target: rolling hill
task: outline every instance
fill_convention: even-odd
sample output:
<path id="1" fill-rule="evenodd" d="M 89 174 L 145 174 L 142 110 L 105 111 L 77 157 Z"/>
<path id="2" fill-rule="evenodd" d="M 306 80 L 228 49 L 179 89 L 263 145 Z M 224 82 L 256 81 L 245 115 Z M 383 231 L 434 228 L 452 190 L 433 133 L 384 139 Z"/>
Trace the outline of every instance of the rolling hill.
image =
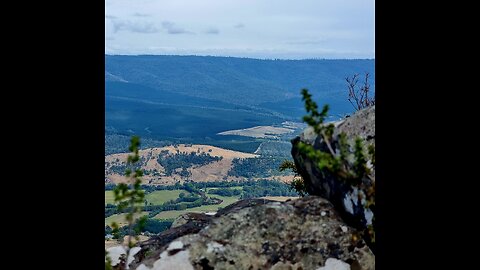
<path id="1" fill-rule="evenodd" d="M 225 148 L 253 153 L 264 140 L 239 136 L 223 136 L 218 134 L 226 131 L 252 128 L 258 126 L 280 125 L 284 121 L 300 122 L 305 113 L 300 96 L 300 89 L 308 88 L 320 105 L 328 103 L 331 109 L 330 114 L 334 119 L 354 110 L 347 100 L 345 77 L 358 73 L 370 72 L 372 89 L 374 93 L 374 60 L 266 60 L 228 57 L 143 55 L 139 56 L 106 55 L 105 78 L 106 108 L 106 136 L 130 136 L 134 134 L 150 140 L 177 143 L 186 143 L 207 144 Z M 125 146 L 107 145 L 106 148 L 121 148 Z M 106 143 L 114 141 L 106 138 Z"/>
<path id="2" fill-rule="evenodd" d="M 373 84 L 375 79 L 374 72 L 374 60 L 265 60 L 245 58 L 200 56 L 180 56 L 156 55 L 128 56 L 106 55 L 106 81 L 125 81 L 151 87 L 157 90 L 163 90 L 188 95 L 238 104 L 258 105 L 265 102 L 276 102 L 298 97 L 301 88 L 309 88 L 313 94 L 319 98 L 332 97 L 345 92 L 346 87 L 344 78 L 357 73 L 371 72 Z"/>

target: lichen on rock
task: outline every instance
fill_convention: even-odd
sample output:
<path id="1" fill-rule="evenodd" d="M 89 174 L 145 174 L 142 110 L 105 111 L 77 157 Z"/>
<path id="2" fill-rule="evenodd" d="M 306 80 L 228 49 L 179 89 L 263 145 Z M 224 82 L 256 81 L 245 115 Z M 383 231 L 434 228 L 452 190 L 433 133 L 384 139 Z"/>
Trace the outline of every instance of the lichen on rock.
<path id="1" fill-rule="evenodd" d="M 355 228 L 341 229 L 347 227 L 334 209 L 332 204 L 326 200 L 316 196 L 309 196 L 300 199 L 286 202 L 269 202 L 248 207 L 240 208 L 231 207 L 235 210 L 212 219 L 210 223 L 197 233 L 187 234 L 176 239 L 166 246 L 160 247 L 161 253 L 152 253 L 137 264 L 140 269 L 167 269 L 165 268 L 156 268 L 161 262 L 165 264 L 174 261 L 180 265 L 184 265 L 187 259 L 193 269 L 317 269 L 325 265 L 328 258 L 335 258 L 351 264 L 353 263 L 370 262 L 370 264 L 363 264 L 361 270 L 374 269 L 374 256 L 362 239 L 352 240 Z"/>

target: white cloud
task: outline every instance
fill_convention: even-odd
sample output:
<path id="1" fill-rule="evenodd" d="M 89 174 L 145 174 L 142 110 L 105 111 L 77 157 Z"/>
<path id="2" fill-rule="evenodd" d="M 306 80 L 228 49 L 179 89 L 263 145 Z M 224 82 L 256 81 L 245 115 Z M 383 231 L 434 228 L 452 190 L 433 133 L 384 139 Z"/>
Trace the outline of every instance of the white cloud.
<path id="1" fill-rule="evenodd" d="M 236 28 L 243 28 L 246 26 L 242 23 L 238 23 L 233 26 Z"/>
<path id="2" fill-rule="evenodd" d="M 206 34 L 218 34 L 220 33 L 218 29 L 213 27 L 210 28 L 205 31 Z"/>
<path id="3" fill-rule="evenodd" d="M 191 32 L 186 30 L 180 27 L 179 27 L 172 22 L 168 21 L 163 21 L 162 23 L 162 27 L 167 30 L 168 34 L 184 34 L 193 33 Z"/>
<path id="4" fill-rule="evenodd" d="M 138 17 L 150 17 L 151 15 L 150 14 L 142 13 L 135 12 L 133 15 L 133 16 Z"/>
<path id="5" fill-rule="evenodd" d="M 300 0 L 296 1 L 286 0 L 161 0 L 107 0 L 105 21 L 108 40 L 105 50 L 128 54 L 164 54 L 206 54 L 240 56 L 267 58 L 375 58 L 375 27 L 374 8 L 375 0 L 338 0 L 334 1 Z M 138 33 L 157 33 L 143 38 L 138 38 Z M 218 35 L 214 39 L 211 35 Z"/>
<path id="6" fill-rule="evenodd" d="M 155 23 L 149 22 L 134 21 L 126 20 L 114 19 L 112 20 L 113 26 L 113 32 L 116 33 L 120 31 L 126 31 L 138 33 L 155 33 L 159 31 L 159 29 L 153 24 Z"/>

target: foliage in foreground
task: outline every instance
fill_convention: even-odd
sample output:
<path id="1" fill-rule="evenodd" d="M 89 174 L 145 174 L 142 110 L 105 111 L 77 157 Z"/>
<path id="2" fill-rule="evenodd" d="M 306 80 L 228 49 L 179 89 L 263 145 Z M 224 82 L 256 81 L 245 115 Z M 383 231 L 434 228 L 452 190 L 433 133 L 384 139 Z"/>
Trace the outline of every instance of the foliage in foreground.
<path id="1" fill-rule="evenodd" d="M 290 188 L 295 191 L 300 194 L 299 195 L 303 197 L 307 195 L 308 193 L 306 189 L 305 183 L 304 183 L 302 178 L 297 169 L 294 162 L 290 160 L 284 160 L 280 166 L 279 169 L 281 171 L 291 170 L 294 174 L 294 178 L 290 184 Z"/>
<path id="2" fill-rule="evenodd" d="M 121 212 L 127 210 L 126 218 L 128 230 L 128 244 L 126 248 L 126 255 L 122 257 L 119 265 L 120 269 L 128 269 L 127 260 L 129 256 L 131 248 L 134 246 L 133 240 L 134 236 L 138 242 L 138 235 L 141 231 L 146 221 L 146 215 L 136 220 L 134 219 L 136 213 L 141 213 L 142 209 L 139 205 L 144 202 L 145 193 L 141 187 L 141 177 L 143 174 L 141 170 L 135 168 L 135 164 L 140 160 L 139 153 L 140 140 L 138 136 L 133 136 L 130 142 L 129 151 L 133 153 L 127 157 L 127 168 L 125 172 L 129 183 L 122 183 L 116 186 L 114 190 L 114 196 L 118 211 Z M 112 233 L 117 239 L 123 240 L 120 234 L 120 229 L 117 223 L 113 222 L 110 226 L 113 228 Z M 107 259 L 105 262 L 105 268 L 111 267 L 111 263 Z"/>
<path id="3" fill-rule="evenodd" d="M 318 105 L 312 100 L 312 96 L 307 89 L 302 89 L 302 95 L 308 115 L 303 117 L 303 121 L 313 128 L 316 134 L 322 138 L 326 146 L 327 150 L 323 151 L 316 149 L 311 145 L 300 141 L 298 145 L 300 152 L 307 156 L 318 168 L 322 175 L 327 176 L 332 176 L 336 179 L 345 183 L 351 187 L 358 189 L 359 199 L 366 202 L 366 207 L 375 213 L 375 180 L 372 176 L 371 173 L 375 166 L 375 148 L 373 144 L 367 148 L 361 138 L 357 137 L 352 146 L 347 142 L 346 133 L 339 134 L 338 138 L 337 147 L 333 147 L 334 142 L 333 138 L 334 130 L 334 124 L 324 124 L 329 109 L 328 105 L 324 105 L 321 111 L 318 110 Z M 308 193 L 304 182 L 300 176 L 296 181 L 292 183 L 292 187 L 301 194 Z M 280 168 L 282 170 L 290 169 L 298 176 L 298 171 L 293 162 L 285 161 Z M 373 216 L 373 224 L 368 227 L 366 231 L 371 242 L 375 243 L 375 232 L 374 227 L 375 221 Z"/>

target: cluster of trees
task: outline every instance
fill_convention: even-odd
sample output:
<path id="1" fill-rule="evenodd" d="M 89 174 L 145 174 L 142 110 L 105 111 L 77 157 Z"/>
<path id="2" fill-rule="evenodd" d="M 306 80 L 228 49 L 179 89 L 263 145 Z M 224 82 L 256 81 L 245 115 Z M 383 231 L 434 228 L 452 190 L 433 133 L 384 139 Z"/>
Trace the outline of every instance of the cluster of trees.
<path id="1" fill-rule="evenodd" d="M 278 181 L 264 180 L 259 180 L 257 181 L 248 181 L 244 183 L 241 199 L 261 197 L 268 196 L 300 196 L 296 191 L 292 189 L 290 185 Z"/>
<path id="2" fill-rule="evenodd" d="M 116 206 L 112 207 L 111 208 L 111 204 L 107 204 L 105 207 L 105 218 L 106 218 L 117 213 L 118 211 L 117 207 Z"/>
<path id="3" fill-rule="evenodd" d="M 199 207 L 205 204 L 206 205 L 214 203 L 217 204 L 221 203 L 221 201 L 212 200 L 209 198 L 201 197 L 197 197 L 199 198 L 192 202 L 185 202 L 177 203 L 174 201 L 168 201 L 161 205 L 151 206 L 146 206 L 144 207 L 144 211 L 148 211 L 149 213 L 148 217 L 151 218 L 155 217 L 158 214 L 163 211 L 169 211 L 174 210 L 178 211 L 185 210 L 189 208 Z"/>
<path id="4" fill-rule="evenodd" d="M 240 195 L 242 192 L 243 191 L 239 189 L 223 188 L 219 188 L 217 189 L 212 189 L 208 191 L 208 194 L 217 194 L 217 195 L 229 197 L 236 196 Z"/>
<path id="5" fill-rule="evenodd" d="M 291 143 L 288 139 L 288 141 L 268 141 L 262 142 L 262 143 L 257 153 L 263 156 L 268 156 L 283 157 L 287 158 L 291 157 Z M 292 134 L 288 133 L 285 135 L 292 138 Z"/>
<path id="6" fill-rule="evenodd" d="M 118 134 L 118 130 L 111 126 L 105 126 L 105 155 L 117 153 L 124 153 L 129 146 L 131 137 L 130 136 Z M 139 146 L 139 149 L 144 149 L 154 147 L 161 147 L 170 145 L 174 142 L 167 140 L 159 140 L 151 139 L 144 137 L 142 140 L 141 146 Z"/>
<path id="7" fill-rule="evenodd" d="M 148 232 L 157 234 L 170 228 L 173 222 L 172 220 L 163 220 L 151 219 L 147 219 L 143 227 L 143 232 Z"/>
<path id="8" fill-rule="evenodd" d="M 145 192 L 146 194 L 159 190 L 173 190 L 184 189 L 182 184 L 181 184 L 178 182 L 173 185 L 142 185 L 141 187 Z"/>
<path id="9" fill-rule="evenodd" d="M 200 190 L 199 189 L 195 184 L 194 182 L 188 182 L 187 184 L 187 182 L 183 184 L 183 189 L 191 193 L 196 193 L 201 194 Z"/>
<path id="10" fill-rule="evenodd" d="M 230 187 L 241 186 L 243 182 L 241 181 L 229 181 L 231 182 L 224 181 L 218 182 L 191 182 L 184 185 L 188 185 L 191 188 L 193 188 L 197 190 L 202 189 L 210 188 L 213 187 L 217 188 L 218 187 Z"/>
<path id="11" fill-rule="evenodd" d="M 125 164 L 116 164 L 109 167 L 109 171 L 110 171 L 117 174 L 123 175 L 125 172 L 126 168 L 127 168 Z"/>
<path id="12" fill-rule="evenodd" d="M 191 189 L 193 192 L 194 193 L 198 192 L 195 183 L 187 183 L 181 184 L 177 182 L 173 185 L 143 185 L 143 183 L 140 187 L 146 194 L 159 190 L 186 190 L 190 192 Z M 116 189 L 115 188 L 117 185 L 113 183 L 110 183 L 105 185 L 105 191 Z M 131 187 L 131 184 L 127 186 Z"/>
<path id="13" fill-rule="evenodd" d="M 263 180 L 254 180 L 250 179 L 245 181 L 217 182 L 196 182 L 186 183 L 182 186 L 190 192 L 193 193 L 203 194 L 203 190 L 214 187 L 219 189 L 211 190 L 207 194 L 217 194 L 223 196 L 235 196 L 240 195 L 240 198 L 250 198 L 268 196 L 299 196 L 299 194 L 288 184 L 278 181 L 262 179 Z M 232 189 L 229 187 L 242 187 L 242 189 Z M 234 193 L 234 195 L 230 195 L 230 193 Z"/>
<path id="14" fill-rule="evenodd" d="M 231 176 L 250 178 L 266 178 L 273 175 L 284 175 L 288 173 L 284 172 L 280 172 L 278 169 L 284 159 L 276 157 L 259 157 L 257 158 L 249 158 L 241 159 L 235 158 L 232 163 L 233 167 L 229 170 L 228 175 Z"/>
<path id="15" fill-rule="evenodd" d="M 143 191 L 144 189 L 145 194 L 147 194 L 153 192 L 157 190 L 172 190 L 185 189 L 183 185 L 178 182 L 173 185 L 142 185 L 140 186 Z M 105 191 L 114 190 L 117 185 L 113 183 L 107 183 L 109 184 L 105 184 Z M 128 186 L 131 187 L 131 185 Z"/>
<path id="16" fill-rule="evenodd" d="M 116 186 L 116 184 L 112 183 L 107 183 L 109 184 L 105 184 L 105 191 L 107 191 L 114 190 Z"/>
<path id="17" fill-rule="evenodd" d="M 147 232 L 155 234 L 157 234 L 166 230 L 170 228 L 173 222 L 173 220 L 161 220 L 149 218 L 142 224 L 140 232 Z M 115 238 L 123 237 L 128 234 L 128 226 L 123 226 L 119 228 L 119 233 L 117 234 Z M 112 234 L 113 230 L 109 225 L 105 226 L 105 236 L 109 234 Z"/>
<path id="18" fill-rule="evenodd" d="M 173 172 L 177 169 L 181 168 L 180 174 L 185 177 L 191 176 L 186 169 L 194 165 L 200 166 L 205 165 L 212 162 L 221 160 L 223 157 L 212 156 L 208 154 L 192 152 L 188 154 L 186 153 L 167 154 L 163 153 L 157 158 L 158 163 L 164 167 L 166 176 L 171 176 Z"/>

